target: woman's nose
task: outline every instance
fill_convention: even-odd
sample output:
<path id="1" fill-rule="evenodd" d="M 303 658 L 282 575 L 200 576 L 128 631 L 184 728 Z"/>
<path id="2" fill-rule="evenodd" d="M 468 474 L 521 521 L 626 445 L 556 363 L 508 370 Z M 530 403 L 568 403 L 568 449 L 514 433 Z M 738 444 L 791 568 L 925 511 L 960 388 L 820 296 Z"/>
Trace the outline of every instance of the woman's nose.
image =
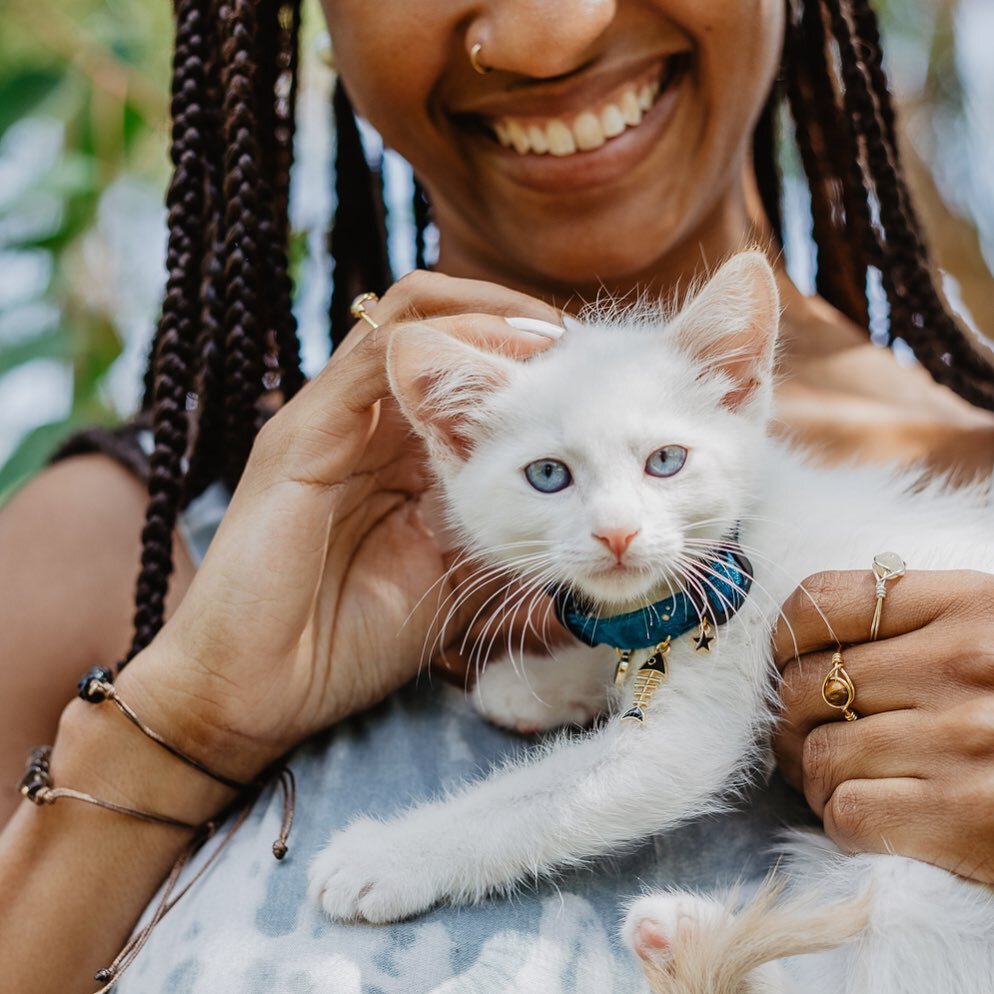
<path id="1" fill-rule="evenodd" d="M 476 43 L 480 45 L 478 60 L 484 67 L 518 73 L 536 78 L 549 78 L 569 73 L 588 61 L 596 49 L 596 43 L 615 18 L 618 6 L 614 0 L 487 0 L 468 24 L 465 40 L 467 54 Z"/>

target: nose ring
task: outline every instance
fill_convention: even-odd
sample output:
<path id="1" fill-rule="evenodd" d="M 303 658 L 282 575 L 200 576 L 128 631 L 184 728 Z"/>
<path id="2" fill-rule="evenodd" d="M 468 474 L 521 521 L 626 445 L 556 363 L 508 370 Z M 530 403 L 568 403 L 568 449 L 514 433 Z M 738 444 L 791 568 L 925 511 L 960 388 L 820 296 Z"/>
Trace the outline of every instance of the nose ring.
<path id="1" fill-rule="evenodd" d="M 479 57 L 483 46 L 481 42 L 475 42 L 471 48 L 469 54 L 469 60 L 475 72 L 481 75 L 485 75 L 491 72 L 491 67 L 487 66 L 480 61 Z"/>

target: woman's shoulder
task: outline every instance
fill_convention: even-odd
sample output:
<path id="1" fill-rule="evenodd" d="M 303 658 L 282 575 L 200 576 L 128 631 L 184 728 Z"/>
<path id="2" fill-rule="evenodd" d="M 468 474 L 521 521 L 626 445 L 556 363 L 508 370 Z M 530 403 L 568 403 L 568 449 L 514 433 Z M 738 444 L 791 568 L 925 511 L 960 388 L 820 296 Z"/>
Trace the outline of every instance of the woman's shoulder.
<path id="1" fill-rule="evenodd" d="M 777 390 L 777 413 L 785 434 L 832 460 L 849 459 L 909 463 L 924 462 L 937 472 L 952 472 L 964 479 L 994 470 L 994 413 L 973 406 L 946 387 L 937 384 L 923 367 L 867 340 L 866 334 L 822 302 L 805 311 L 806 333 L 812 341 L 820 337 L 825 346 L 794 351 L 786 364 Z"/>
<path id="2" fill-rule="evenodd" d="M 0 629 L 3 645 L 0 670 L 8 700 L 19 702 L 0 732 L 0 783 L 14 784 L 22 761 L 31 745 L 52 740 L 60 711 L 72 694 L 76 678 L 91 665 L 112 663 L 126 648 L 130 637 L 133 594 L 140 553 L 140 538 L 147 496 L 143 482 L 114 459 L 104 454 L 84 454 L 65 459 L 48 467 L 13 496 L 0 513 Z M 188 585 L 193 570 L 183 549 L 178 550 L 174 598 Z M 4 809 L 13 804 L 13 789 L 0 796 Z M 1 824 L 7 811 L 0 811 Z"/>
<path id="3" fill-rule="evenodd" d="M 0 602 L 39 612 L 54 611 L 61 630 L 78 618 L 89 617 L 95 622 L 77 645 L 89 652 L 107 641 L 106 611 L 114 593 L 129 581 L 133 582 L 140 551 L 139 540 L 146 498 L 143 483 L 113 459 L 99 453 L 72 457 L 49 466 L 14 495 L 0 514 L 0 546 L 5 564 L 17 564 L 14 570 L 5 569 L 1 584 L 11 586 Z"/>

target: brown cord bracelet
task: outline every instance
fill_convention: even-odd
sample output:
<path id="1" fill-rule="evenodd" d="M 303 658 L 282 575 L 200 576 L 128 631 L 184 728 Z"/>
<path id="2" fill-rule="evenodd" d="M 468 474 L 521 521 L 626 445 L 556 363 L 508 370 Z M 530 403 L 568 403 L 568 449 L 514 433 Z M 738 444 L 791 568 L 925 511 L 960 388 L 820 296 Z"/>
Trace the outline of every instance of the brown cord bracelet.
<path id="1" fill-rule="evenodd" d="M 50 768 L 51 746 L 38 746 L 31 752 L 25 772 L 18 785 L 19 792 L 27 799 L 40 806 L 53 803 L 62 798 L 82 801 L 116 813 L 121 814 L 147 822 L 175 827 L 199 833 L 215 823 L 194 824 L 160 814 L 138 810 L 114 803 L 71 788 L 58 788 L 53 786 Z"/>
<path id="2" fill-rule="evenodd" d="M 139 810 L 115 803 L 69 787 L 58 787 L 53 784 L 50 767 L 52 746 L 39 746 L 32 750 L 18 788 L 23 797 L 40 807 L 53 804 L 62 799 L 75 800 L 148 823 L 183 829 L 195 833 L 173 865 L 163 887 L 161 896 L 148 922 L 134 934 L 111 964 L 95 973 L 94 980 L 104 985 L 94 994 L 106 994 L 136 957 L 158 923 L 214 863 L 247 817 L 260 793 L 273 777 L 277 777 L 283 796 L 283 812 L 278 836 L 272 847 L 274 858 L 282 861 L 288 850 L 287 841 L 292 825 L 296 798 L 295 779 L 291 770 L 284 765 L 271 768 L 268 774 L 249 782 L 239 782 L 216 772 L 170 743 L 142 721 L 134 711 L 117 693 L 110 670 L 98 667 L 86 672 L 77 685 L 78 696 L 90 704 L 111 701 L 120 713 L 147 737 L 175 758 L 219 783 L 240 792 L 244 799 L 238 814 L 210 856 L 178 893 L 174 892 L 182 872 L 202 846 L 214 835 L 220 823 L 220 818 L 194 824 L 159 813 Z"/>

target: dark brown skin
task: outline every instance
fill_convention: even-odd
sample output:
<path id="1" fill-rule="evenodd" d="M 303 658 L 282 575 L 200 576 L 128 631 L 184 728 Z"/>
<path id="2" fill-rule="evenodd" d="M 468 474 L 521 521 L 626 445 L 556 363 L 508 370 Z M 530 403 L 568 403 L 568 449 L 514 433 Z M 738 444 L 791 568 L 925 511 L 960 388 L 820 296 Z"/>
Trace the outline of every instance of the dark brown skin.
<path id="1" fill-rule="evenodd" d="M 994 884 L 994 788 L 991 757 L 994 753 L 994 652 L 990 640 L 994 603 L 994 576 L 966 571 L 914 571 L 888 585 L 878 642 L 866 642 L 875 594 L 870 570 L 819 573 L 807 579 L 787 602 L 775 638 L 775 660 L 783 675 L 783 717 L 776 743 L 781 769 L 823 820 L 827 834 L 846 851 L 896 852 L 925 860 L 972 879 Z M 845 667 L 857 689 L 857 722 L 846 722 L 822 701 L 820 689 L 839 643 L 844 646 Z M 830 632 L 814 603 L 831 622 Z"/>
<path id="2" fill-rule="evenodd" d="M 441 235 L 440 275 L 403 279 L 372 309 L 381 331 L 360 324 L 322 374 L 271 420 L 257 442 L 222 528 L 194 580 L 189 562 L 179 560 L 167 626 L 120 676 L 120 690 L 148 721 L 182 747 L 232 776 L 248 777 L 303 738 L 380 699 L 416 672 L 431 610 L 400 624 L 447 564 L 416 511 L 424 485 L 414 451 L 387 398 L 383 357 L 393 326 L 418 319 L 504 344 L 511 332 L 494 314 L 559 320 L 559 307 L 604 288 L 621 296 L 641 285 L 674 295 L 696 275 L 765 233 L 748 167 L 750 129 L 776 69 L 782 12 L 781 0 L 620 0 L 491 0 L 487 2 L 328 0 L 329 19 L 349 92 L 389 142 L 412 161 L 431 194 Z M 848 726 L 817 710 L 826 663 L 824 633 L 810 629 L 797 644 L 804 666 L 789 682 L 780 752 L 787 770 L 826 811 L 829 830 L 851 847 L 878 848 L 884 835 L 900 850 L 990 880 L 990 854 L 979 840 L 994 838 L 994 765 L 977 746 L 990 731 L 994 690 L 982 677 L 986 646 L 994 642 L 989 588 L 968 572 L 941 575 L 910 573 L 887 599 L 884 624 L 908 632 L 865 649 L 873 671 L 847 650 L 866 717 Z M 18 704 L 0 728 L 4 777 L 13 779 L 29 746 L 56 737 L 55 719 L 82 669 L 117 658 L 126 643 L 142 509 L 140 487 L 96 457 L 42 473 L 0 516 L 0 632 L 5 696 Z M 68 803 L 41 810 L 19 806 L 0 843 L 0 939 L 7 983 L 12 989 L 62 993 L 91 990 L 86 974 L 112 958 L 184 843 L 184 835 Z M 780 272 L 785 311 L 780 416 L 786 429 L 834 457 L 926 459 L 936 467 L 992 467 L 994 421 L 868 345 L 863 334 L 825 304 L 799 295 Z M 690 51 L 698 65 L 667 131 L 632 161 L 584 186 L 575 175 L 542 190 L 524 184 L 494 144 L 451 114 L 485 102 L 507 114 L 525 97 L 562 110 L 632 58 Z M 111 712 L 75 702 L 63 710 L 53 760 L 57 781 L 196 821 L 218 812 L 228 793 L 164 755 Z M 836 576 L 821 604 L 837 633 L 862 633 L 873 606 L 867 575 Z M 918 723 L 880 748 L 880 721 L 907 712 L 908 698 L 887 691 L 882 673 L 904 678 L 918 665 L 912 685 Z M 800 750 L 815 736 L 847 736 L 842 757 L 801 771 Z M 476 40 L 495 72 L 477 77 L 465 57 Z M 513 336 L 518 355 L 545 347 L 545 340 Z M 916 588 L 932 614 L 901 608 Z M 894 759 L 883 771 L 864 764 L 881 752 Z M 902 648 L 909 638 L 922 639 L 913 655 Z"/>

